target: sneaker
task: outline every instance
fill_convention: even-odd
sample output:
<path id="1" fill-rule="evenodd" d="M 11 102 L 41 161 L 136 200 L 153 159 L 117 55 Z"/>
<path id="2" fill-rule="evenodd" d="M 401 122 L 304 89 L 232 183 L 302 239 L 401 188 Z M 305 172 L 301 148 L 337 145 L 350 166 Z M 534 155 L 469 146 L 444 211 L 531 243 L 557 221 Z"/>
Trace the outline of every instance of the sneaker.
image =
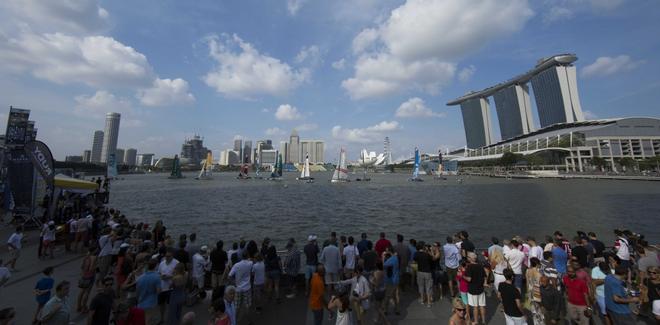
<path id="1" fill-rule="evenodd" d="M 288 294 L 287 293 L 286 298 L 291 299 L 296 297 L 296 295 L 294 294 Z"/>

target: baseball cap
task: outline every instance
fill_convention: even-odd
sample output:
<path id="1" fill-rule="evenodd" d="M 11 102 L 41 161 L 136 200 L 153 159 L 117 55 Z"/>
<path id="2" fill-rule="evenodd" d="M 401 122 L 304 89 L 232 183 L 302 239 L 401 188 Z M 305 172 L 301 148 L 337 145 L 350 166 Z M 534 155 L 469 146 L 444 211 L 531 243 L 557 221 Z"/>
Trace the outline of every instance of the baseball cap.
<path id="1" fill-rule="evenodd" d="M 308 237 L 308 241 L 312 241 L 317 240 L 317 236 L 315 235 L 309 235 Z"/>

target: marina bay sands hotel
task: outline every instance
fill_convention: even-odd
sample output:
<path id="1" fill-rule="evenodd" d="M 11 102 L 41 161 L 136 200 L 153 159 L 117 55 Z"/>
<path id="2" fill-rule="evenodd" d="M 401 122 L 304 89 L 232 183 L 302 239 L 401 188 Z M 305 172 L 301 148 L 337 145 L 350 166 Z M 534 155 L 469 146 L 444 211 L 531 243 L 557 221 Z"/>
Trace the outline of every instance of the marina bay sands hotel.
<path id="1" fill-rule="evenodd" d="M 450 106 L 460 105 L 465 129 L 467 148 L 477 148 L 489 146 L 494 143 L 491 127 L 491 119 L 488 98 L 492 96 L 495 104 L 502 140 L 528 134 L 535 131 L 531 109 L 529 90 L 529 82 L 532 85 L 541 128 L 560 123 L 580 122 L 584 120 L 577 89 L 576 68 L 572 63 L 578 59 L 574 54 L 562 54 L 540 60 L 536 66 L 531 70 L 510 80 L 476 92 L 471 92 L 446 104 Z"/>

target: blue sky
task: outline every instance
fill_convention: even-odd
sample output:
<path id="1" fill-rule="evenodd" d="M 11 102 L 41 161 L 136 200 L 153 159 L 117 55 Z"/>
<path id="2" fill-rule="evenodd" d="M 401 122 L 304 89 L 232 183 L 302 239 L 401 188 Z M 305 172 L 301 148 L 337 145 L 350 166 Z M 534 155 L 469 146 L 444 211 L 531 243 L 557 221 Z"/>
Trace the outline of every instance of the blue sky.
<path id="1" fill-rule="evenodd" d="M 59 1 L 7 0 L 0 2 L 0 92 L 1 120 L 6 120 L 9 105 L 30 109 L 39 130 L 39 138 L 49 144 L 58 160 L 91 148 L 93 130 L 103 129 L 105 112 L 116 111 L 122 113 L 119 146 L 162 156 L 177 154 L 184 138 L 197 134 L 204 136 L 206 145 L 216 153 L 231 146 L 233 138 L 285 140 L 293 128 L 297 128 L 302 138 L 325 139 L 328 160 L 337 155 L 339 146 L 347 147 L 350 159 L 356 159 L 360 148 L 381 152 L 383 137 L 390 136 L 395 158 L 410 155 L 415 145 L 428 152 L 464 146 L 465 140 L 459 109 L 444 104 L 470 90 L 479 90 L 531 69 L 539 58 L 560 53 L 576 53 L 580 94 L 583 109 L 592 118 L 627 116 L 657 116 L 660 87 L 660 35 L 660 2 L 620 0 L 443 0 L 362 0 L 340 1 L 299 0 L 185 1 L 163 0 L 115 1 L 75 0 Z M 495 138 L 500 136 L 494 118 Z"/>

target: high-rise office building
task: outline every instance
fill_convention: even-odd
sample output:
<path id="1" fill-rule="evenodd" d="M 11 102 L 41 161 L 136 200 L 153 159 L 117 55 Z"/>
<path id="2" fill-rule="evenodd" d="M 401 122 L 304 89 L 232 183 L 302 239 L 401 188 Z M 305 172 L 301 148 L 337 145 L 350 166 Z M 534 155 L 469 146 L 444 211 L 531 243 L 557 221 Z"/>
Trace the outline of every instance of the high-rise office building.
<path id="1" fill-rule="evenodd" d="M 261 160 L 260 164 L 263 166 L 264 165 L 274 165 L 276 162 L 276 155 L 277 151 L 272 149 L 265 149 L 261 151 L 260 161 Z"/>
<path id="2" fill-rule="evenodd" d="M 130 148 L 126 150 L 123 163 L 126 165 L 131 166 L 136 166 L 137 150 L 133 148 Z"/>
<path id="3" fill-rule="evenodd" d="M 125 153 L 124 149 L 119 149 L 119 148 L 115 150 L 115 158 L 118 166 L 124 163 L 124 159 Z"/>
<path id="4" fill-rule="evenodd" d="M 115 152 L 117 146 L 120 123 L 120 119 L 121 115 L 118 113 L 110 112 L 106 114 L 104 135 L 103 140 L 103 144 L 101 154 L 101 163 L 107 163 L 108 155 Z"/>
<path id="5" fill-rule="evenodd" d="M 488 99 L 486 98 L 475 98 L 464 101 L 460 103 L 462 113 L 467 145 L 468 148 L 476 148 L 493 144 L 491 128 L 491 122 Z"/>
<path id="6" fill-rule="evenodd" d="M 199 165 L 201 161 L 205 160 L 209 150 L 203 146 L 203 138 L 197 135 L 196 135 L 191 139 L 186 139 L 183 145 L 181 150 L 180 157 L 182 159 L 182 163 L 195 165 Z"/>
<path id="7" fill-rule="evenodd" d="M 137 155 L 137 160 L 136 162 L 137 166 L 146 167 L 150 166 L 153 164 L 154 154 L 150 153 L 145 153 L 147 154 L 141 154 Z"/>
<path id="8" fill-rule="evenodd" d="M 529 90 L 527 84 L 515 84 L 497 91 L 493 95 L 497 113 L 497 117 L 499 122 L 501 137 L 502 141 L 520 135 L 527 134 L 534 130 L 531 109 L 531 104 L 529 96 Z"/>
<path id="9" fill-rule="evenodd" d="M 288 158 L 287 162 L 290 163 L 295 163 L 293 164 L 300 163 L 302 159 L 303 160 L 304 160 L 304 156 L 301 160 L 300 148 L 300 139 L 298 134 L 296 130 L 294 129 L 291 134 L 289 143 L 288 147 Z"/>
<path id="10" fill-rule="evenodd" d="M 300 140 L 300 163 L 304 162 L 306 155 L 309 155 L 310 163 L 318 164 L 323 163 L 324 147 L 324 142 L 319 140 Z"/>
<path id="11" fill-rule="evenodd" d="M 252 163 L 254 158 L 254 154 L 252 150 L 252 141 L 250 140 L 246 140 L 245 142 L 244 140 L 243 157 L 243 163 L 251 164 Z"/>
<path id="12" fill-rule="evenodd" d="M 570 65 L 558 65 L 548 68 L 532 78 L 531 81 L 534 92 L 541 127 L 545 127 L 553 124 L 560 123 L 584 121 L 584 117 L 581 108 L 577 87 L 576 70 L 575 66 Z"/>
<path id="13" fill-rule="evenodd" d="M 86 163 L 90 163 L 91 161 L 91 150 L 84 150 L 83 155 L 83 162 Z"/>
<path id="14" fill-rule="evenodd" d="M 94 132 L 93 140 L 91 154 L 91 162 L 94 163 L 100 163 L 101 161 L 101 156 L 104 139 L 104 133 L 105 132 L 98 130 Z"/>
<path id="15" fill-rule="evenodd" d="M 234 151 L 238 153 L 239 159 L 243 157 L 243 140 L 241 139 L 234 139 Z"/>
<path id="16" fill-rule="evenodd" d="M 285 141 L 281 141 L 280 143 L 280 147 L 279 152 L 282 156 L 282 161 L 287 163 L 291 161 L 289 159 L 288 152 L 289 144 Z"/>

